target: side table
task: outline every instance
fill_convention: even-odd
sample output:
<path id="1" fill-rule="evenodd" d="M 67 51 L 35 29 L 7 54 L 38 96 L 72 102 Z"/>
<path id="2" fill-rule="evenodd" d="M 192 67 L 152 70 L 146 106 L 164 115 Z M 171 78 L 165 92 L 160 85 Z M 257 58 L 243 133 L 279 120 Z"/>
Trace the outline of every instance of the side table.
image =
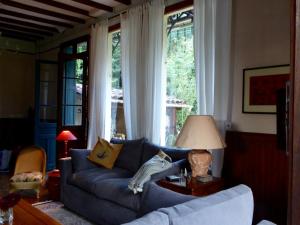
<path id="1" fill-rule="evenodd" d="M 220 178 L 213 177 L 213 180 L 205 183 L 199 181 L 195 178 L 191 178 L 191 179 L 188 183 L 172 182 L 165 180 L 167 179 L 162 179 L 157 182 L 160 186 L 171 190 L 179 193 L 184 194 L 198 196 L 204 196 L 212 194 L 220 191 L 223 190 L 224 186 L 224 179 Z"/>
<path id="2" fill-rule="evenodd" d="M 59 201 L 60 199 L 60 171 L 56 169 L 48 173 L 48 177 L 47 184 L 49 196 L 50 199 L 55 201 Z"/>

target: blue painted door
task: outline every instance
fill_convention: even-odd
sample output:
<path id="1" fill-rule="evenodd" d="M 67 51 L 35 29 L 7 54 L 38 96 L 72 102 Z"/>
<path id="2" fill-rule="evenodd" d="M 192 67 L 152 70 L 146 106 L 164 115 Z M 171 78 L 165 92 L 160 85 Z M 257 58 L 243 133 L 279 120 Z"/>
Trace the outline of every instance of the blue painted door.
<path id="1" fill-rule="evenodd" d="M 56 166 L 56 141 L 57 119 L 57 90 L 58 70 L 58 66 L 57 62 L 49 61 L 42 61 L 38 60 L 36 64 L 36 77 L 35 100 L 35 144 L 45 149 L 47 156 L 47 170 L 53 170 Z"/>

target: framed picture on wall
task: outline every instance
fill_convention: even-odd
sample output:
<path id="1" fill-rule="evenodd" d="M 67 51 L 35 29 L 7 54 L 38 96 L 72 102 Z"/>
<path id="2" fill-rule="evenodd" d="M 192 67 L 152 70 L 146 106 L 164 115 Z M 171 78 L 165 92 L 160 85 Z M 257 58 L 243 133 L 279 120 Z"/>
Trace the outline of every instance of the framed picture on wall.
<path id="1" fill-rule="evenodd" d="M 276 99 L 277 91 L 285 87 L 286 82 L 289 80 L 290 69 L 290 65 L 279 65 L 277 66 L 262 67 L 252 68 L 247 68 L 243 70 L 243 113 L 276 114 Z"/>

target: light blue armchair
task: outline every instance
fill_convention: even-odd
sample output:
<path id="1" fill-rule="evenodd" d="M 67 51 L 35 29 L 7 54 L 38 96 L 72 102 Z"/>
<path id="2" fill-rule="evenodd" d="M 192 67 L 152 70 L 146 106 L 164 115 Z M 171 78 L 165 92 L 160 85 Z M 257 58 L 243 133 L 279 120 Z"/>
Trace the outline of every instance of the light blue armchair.
<path id="1" fill-rule="evenodd" d="M 252 223 L 254 205 L 252 192 L 250 188 L 245 185 L 238 185 L 238 186 L 228 189 L 206 197 L 201 197 L 170 207 L 158 209 L 142 217 L 124 225 L 170 225 L 168 224 L 177 225 L 251 225 Z M 272 223 L 264 220 L 257 225 L 275 225 Z"/>

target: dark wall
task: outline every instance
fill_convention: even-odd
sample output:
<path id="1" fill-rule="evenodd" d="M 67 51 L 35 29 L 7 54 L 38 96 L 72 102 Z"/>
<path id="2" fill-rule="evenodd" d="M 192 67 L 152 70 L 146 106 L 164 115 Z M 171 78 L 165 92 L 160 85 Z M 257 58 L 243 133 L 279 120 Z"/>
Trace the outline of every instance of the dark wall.
<path id="1" fill-rule="evenodd" d="M 13 152 L 11 163 L 10 168 L 11 166 L 11 170 L 14 166 L 14 162 L 19 151 L 23 148 L 27 146 L 33 145 L 34 141 L 34 126 L 33 119 L 31 118 L 0 118 L 0 150 L 5 149 L 12 150 Z"/>

